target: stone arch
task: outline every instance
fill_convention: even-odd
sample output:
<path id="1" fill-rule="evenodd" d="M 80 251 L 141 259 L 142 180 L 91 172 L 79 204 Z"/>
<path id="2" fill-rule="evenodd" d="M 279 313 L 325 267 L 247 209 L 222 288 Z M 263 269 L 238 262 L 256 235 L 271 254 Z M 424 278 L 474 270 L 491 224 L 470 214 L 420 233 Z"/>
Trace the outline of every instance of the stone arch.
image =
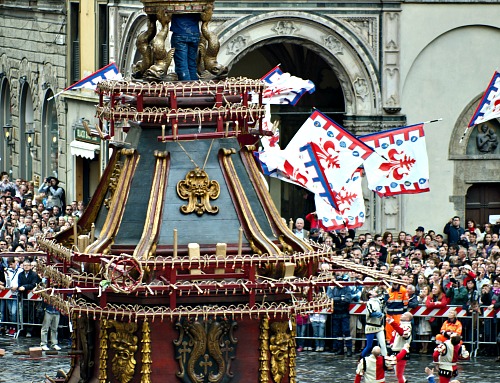
<path id="1" fill-rule="evenodd" d="M 467 147 L 470 140 L 475 140 L 475 135 L 474 128 L 470 128 L 464 133 L 464 129 L 468 124 L 483 94 L 480 94 L 465 106 L 458 118 L 454 126 L 453 131 L 450 137 L 449 152 L 450 159 L 454 161 L 454 174 L 460 174 L 460 177 L 454 177 L 453 194 L 450 199 L 453 203 L 458 215 L 465 217 L 466 203 L 466 197 L 468 189 L 475 184 L 497 182 L 500 177 L 500 155 L 498 151 L 494 154 L 467 154 Z M 462 142 L 458 139 L 463 136 Z"/>
<path id="2" fill-rule="evenodd" d="M 138 36 L 146 27 L 147 15 L 142 10 L 131 13 L 123 26 L 123 32 L 120 46 L 117 61 L 125 74 L 129 75 L 131 74 L 137 49 L 135 44 Z"/>
<path id="3" fill-rule="evenodd" d="M 284 41 L 301 44 L 318 54 L 329 64 L 341 83 L 345 99 L 346 115 L 372 116 L 382 114 L 382 100 L 376 62 L 368 47 L 353 32 L 336 20 L 310 13 L 290 11 L 282 13 L 278 16 L 273 12 L 217 24 L 217 20 L 214 20 L 215 30 L 219 37 L 221 46 L 217 60 L 224 65 L 228 65 L 241 59 L 247 52 L 254 50 L 271 41 L 276 42 Z M 135 41 L 140 32 L 145 28 L 146 16 L 141 10 L 130 14 L 123 28 L 124 32 L 119 51 L 118 62 L 125 73 L 130 74 L 136 52 Z"/>
<path id="4" fill-rule="evenodd" d="M 217 61 L 224 65 L 228 65 L 239 60 L 248 52 L 270 42 L 286 41 L 291 42 L 299 42 L 315 52 L 328 62 L 339 79 L 345 96 L 346 115 L 380 115 L 382 110 L 380 89 L 376 66 L 369 51 L 352 32 L 335 20 L 313 14 L 289 11 L 281 13 L 278 17 L 274 12 L 246 18 L 223 26 L 223 30 L 219 32 L 221 47 Z"/>

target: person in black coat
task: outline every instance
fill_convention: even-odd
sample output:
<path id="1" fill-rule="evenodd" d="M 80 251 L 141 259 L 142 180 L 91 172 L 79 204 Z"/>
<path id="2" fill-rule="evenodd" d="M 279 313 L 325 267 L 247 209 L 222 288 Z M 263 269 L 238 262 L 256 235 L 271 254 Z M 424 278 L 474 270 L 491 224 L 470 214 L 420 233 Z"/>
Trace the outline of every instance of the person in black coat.
<path id="1" fill-rule="evenodd" d="M 31 337 L 32 328 L 29 324 L 34 322 L 34 302 L 30 302 L 27 298 L 30 291 L 34 289 L 35 287 L 41 280 L 37 273 L 32 270 L 32 266 L 30 260 L 26 258 L 23 263 L 23 271 L 19 274 L 18 279 L 18 291 L 22 293 L 18 295 L 18 298 L 23 300 L 23 310 L 22 323 L 27 324 L 26 329 L 26 337 Z"/>
<path id="2" fill-rule="evenodd" d="M 464 228 L 460 226 L 460 217 L 456 216 L 454 216 L 445 226 L 443 230 L 446 235 L 447 233 L 448 245 L 454 244 L 458 244 L 462 239 L 463 241 L 462 235 L 463 236 L 465 232 Z"/>

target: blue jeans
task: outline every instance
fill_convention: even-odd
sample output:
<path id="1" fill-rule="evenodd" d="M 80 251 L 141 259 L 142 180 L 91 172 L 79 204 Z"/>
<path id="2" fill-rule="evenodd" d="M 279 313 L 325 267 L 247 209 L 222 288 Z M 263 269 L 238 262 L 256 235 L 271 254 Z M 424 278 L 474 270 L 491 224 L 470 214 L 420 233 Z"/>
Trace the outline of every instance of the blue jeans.
<path id="1" fill-rule="evenodd" d="M 17 315 L 18 301 L 16 296 L 14 299 L 10 299 L 6 300 L 6 304 L 8 316 L 10 322 L 17 322 Z"/>
<path id="2" fill-rule="evenodd" d="M 199 35 L 188 34 L 182 35 L 174 33 L 171 38 L 171 47 L 176 49 L 174 53 L 175 71 L 180 81 L 189 80 L 194 81 L 198 80 L 197 67 L 198 46 L 200 38 Z"/>
<path id="3" fill-rule="evenodd" d="M 377 340 L 381 349 L 381 352 L 383 356 L 387 356 L 387 350 L 385 338 L 385 332 L 386 331 L 382 330 L 380 332 L 374 333 L 366 334 L 366 345 L 365 349 L 361 352 L 361 357 L 367 357 L 371 352 L 373 347 L 374 339 L 377 338 Z"/>
<path id="4" fill-rule="evenodd" d="M 335 350 L 344 351 L 344 339 L 345 341 L 345 345 L 347 349 L 352 349 L 352 339 L 350 335 L 350 314 L 332 314 L 332 338 L 334 338 L 333 343 L 333 349 Z"/>
<path id="5" fill-rule="evenodd" d="M 309 326 L 309 324 L 304 324 L 302 325 L 297 325 L 296 328 L 297 338 L 301 338 L 309 336 L 307 331 Z M 309 345 L 310 341 L 305 339 L 297 339 L 296 344 L 297 342 L 297 347 L 309 347 Z"/>
<path id="6" fill-rule="evenodd" d="M 325 336 L 325 327 L 326 329 L 325 323 L 321 322 L 311 322 L 313 329 L 313 337 L 316 338 L 324 338 Z M 315 341 L 316 347 L 324 347 L 325 343 L 325 339 L 316 339 Z"/>

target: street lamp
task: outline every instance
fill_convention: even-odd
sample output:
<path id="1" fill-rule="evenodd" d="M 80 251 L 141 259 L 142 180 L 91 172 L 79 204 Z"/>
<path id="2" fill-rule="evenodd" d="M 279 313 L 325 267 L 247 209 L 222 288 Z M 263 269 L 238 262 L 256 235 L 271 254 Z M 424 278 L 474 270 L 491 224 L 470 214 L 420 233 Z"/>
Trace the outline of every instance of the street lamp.
<path id="1" fill-rule="evenodd" d="M 4 127 L 3 125 L 5 139 L 7 145 L 10 149 L 12 151 L 15 145 L 15 144 L 13 140 L 13 129 L 12 125 L 8 124 L 7 123 Z"/>
<path id="2" fill-rule="evenodd" d="M 26 144 L 32 155 L 36 156 L 36 151 L 37 151 L 35 147 L 35 132 L 33 128 L 31 128 L 25 131 L 26 139 Z"/>

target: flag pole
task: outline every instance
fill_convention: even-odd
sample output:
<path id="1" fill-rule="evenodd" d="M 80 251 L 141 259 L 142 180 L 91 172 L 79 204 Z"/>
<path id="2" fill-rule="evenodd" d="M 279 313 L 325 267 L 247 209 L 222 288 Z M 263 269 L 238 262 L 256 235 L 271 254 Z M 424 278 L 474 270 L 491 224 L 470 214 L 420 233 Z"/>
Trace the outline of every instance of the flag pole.
<path id="1" fill-rule="evenodd" d="M 48 98 L 47 101 L 51 101 L 53 99 L 57 97 L 66 91 L 66 89 L 63 90 Z"/>
<path id="2" fill-rule="evenodd" d="M 428 124 L 438 122 L 443 120 L 443 118 L 439 118 L 437 119 L 431 120 L 424 122 L 421 123 L 423 124 Z"/>
<path id="3" fill-rule="evenodd" d="M 459 143 L 463 143 L 462 142 L 466 135 L 469 129 L 469 127 L 466 127 L 462 136 L 459 141 Z"/>

